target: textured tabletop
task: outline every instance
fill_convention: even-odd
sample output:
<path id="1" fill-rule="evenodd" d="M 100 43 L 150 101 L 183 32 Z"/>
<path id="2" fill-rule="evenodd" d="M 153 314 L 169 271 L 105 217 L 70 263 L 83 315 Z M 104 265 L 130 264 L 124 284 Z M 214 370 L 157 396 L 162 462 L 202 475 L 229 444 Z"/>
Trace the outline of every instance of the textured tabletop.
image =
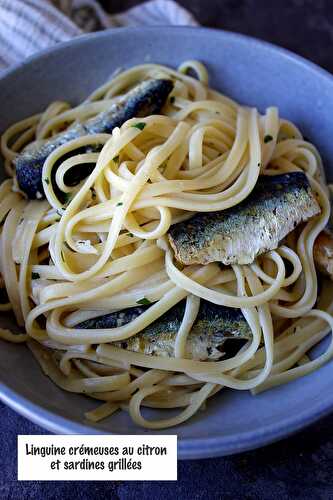
<path id="1" fill-rule="evenodd" d="M 0 449 L 0 499 L 73 499 L 87 500 L 120 499 L 166 500 L 171 499 L 239 500 L 262 499 L 284 499 L 328 500 L 333 498 L 333 415 L 308 428 L 292 437 L 259 450 L 231 457 L 178 463 L 178 483 L 164 482 L 121 483 L 104 482 L 42 483 L 16 482 L 16 435 L 45 432 L 0 403 L 0 415 L 2 442 Z M 244 33 L 278 44 L 306 57 L 333 72 L 333 0 L 179 0 L 180 4 L 192 11 L 201 24 Z M 113 12 L 140 3 L 134 0 L 101 0 L 103 6 Z"/>
<path id="2" fill-rule="evenodd" d="M 333 42 L 333 2 L 329 0 L 176 0 L 179 4 L 191 11 L 201 25 L 243 33 L 274 43 L 291 50 L 311 60 L 333 72 L 332 46 Z M 111 12 L 116 12 L 144 2 L 146 0 L 99 0 L 105 9 Z"/>

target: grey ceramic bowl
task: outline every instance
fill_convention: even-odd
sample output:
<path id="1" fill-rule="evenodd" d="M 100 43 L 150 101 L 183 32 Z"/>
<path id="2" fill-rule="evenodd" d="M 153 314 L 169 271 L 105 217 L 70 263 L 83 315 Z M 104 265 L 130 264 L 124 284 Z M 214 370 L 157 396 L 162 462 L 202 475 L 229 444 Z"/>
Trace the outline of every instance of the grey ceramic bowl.
<path id="1" fill-rule="evenodd" d="M 175 67 L 185 59 L 199 59 L 208 66 L 212 86 L 243 103 L 257 106 L 262 110 L 269 105 L 278 105 L 281 115 L 294 121 L 318 147 L 322 154 L 328 176 L 333 178 L 333 167 L 330 161 L 333 156 L 333 78 L 322 69 L 293 54 L 263 42 L 236 34 L 197 28 L 158 28 L 120 29 L 82 37 L 35 56 L 0 78 L 0 131 L 12 123 L 42 109 L 52 100 L 62 99 L 77 103 L 108 78 L 115 68 L 129 66 L 149 61 L 170 65 Z M 179 458 L 194 458 L 224 455 L 258 447 L 288 435 L 316 420 L 333 409 L 333 366 L 331 362 L 313 374 L 255 397 L 246 392 L 224 390 L 209 402 L 206 410 L 180 426 L 161 433 L 179 434 Z M 83 417 L 83 413 L 97 404 L 82 396 L 63 392 L 44 376 L 26 347 L 2 343 L 0 354 L 0 398 L 21 414 L 54 433 L 141 433 L 148 432 L 135 426 L 127 415 L 120 412 L 96 425 L 89 424 Z"/>

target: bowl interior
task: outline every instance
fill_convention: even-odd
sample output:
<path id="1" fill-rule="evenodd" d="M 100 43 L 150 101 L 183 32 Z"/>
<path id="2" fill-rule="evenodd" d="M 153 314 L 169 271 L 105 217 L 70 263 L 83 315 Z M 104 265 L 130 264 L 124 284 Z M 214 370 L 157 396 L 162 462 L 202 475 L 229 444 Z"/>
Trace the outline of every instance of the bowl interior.
<path id="1" fill-rule="evenodd" d="M 239 35 L 202 29 L 180 28 L 152 28 L 148 29 L 119 29 L 82 38 L 60 46 L 24 64 L 0 79 L 0 130 L 4 131 L 8 125 L 31 114 L 41 111 L 50 101 L 65 100 L 77 104 L 99 85 L 108 79 L 114 70 L 146 62 L 162 63 L 175 67 L 186 59 L 198 59 L 207 65 L 212 86 L 243 103 L 256 106 L 262 111 L 269 105 L 277 105 L 282 116 L 295 122 L 321 152 L 328 177 L 333 179 L 333 166 L 330 160 L 333 156 L 333 85 L 331 76 L 310 63 L 269 45 Z M 191 458 L 229 453 L 258 446 L 282 436 L 312 420 L 333 406 L 333 395 L 329 401 L 333 379 L 333 365 L 328 364 L 312 375 L 255 397 L 243 392 L 224 390 L 209 402 L 206 410 L 179 427 L 167 430 L 162 433 L 178 433 L 180 457 Z M 119 413 L 96 425 L 87 424 L 82 413 L 97 404 L 87 398 L 59 390 L 42 373 L 26 347 L 2 343 L 0 358 L 0 393 L 6 402 L 28 417 L 55 432 L 75 432 L 140 433 L 148 432 L 135 426 L 124 412 Z M 323 407 L 323 395 L 327 396 Z"/>

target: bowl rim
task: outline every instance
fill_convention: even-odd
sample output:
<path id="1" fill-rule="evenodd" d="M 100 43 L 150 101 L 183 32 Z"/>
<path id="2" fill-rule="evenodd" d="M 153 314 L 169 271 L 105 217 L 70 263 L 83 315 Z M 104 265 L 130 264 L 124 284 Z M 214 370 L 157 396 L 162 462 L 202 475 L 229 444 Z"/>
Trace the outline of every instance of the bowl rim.
<path id="1" fill-rule="evenodd" d="M 223 456 L 257 448 L 281 439 L 307 426 L 333 411 L 333 396 L 328 394 L 325 399 L 299 413 L 280 419 L 278 423 L 269 424 L 253 431 L 246 431 L 229 436 L 215 437 L 182 438 L 178 443 L 178 459 L 184 459 L 205 458 Z M 68 47 L 84 46 L 93 40 L 113 37 L 123 33 L 142 35 L 146 33 L 156 33 L 160 34 L 162 29 L 165 33 L 183 32 L 192 32 L 193 36 L 207 38 L 211 36 L 221 36 L 224 40 L 245 43 L 253 48 L 258 47 L 264 47 L 276 56 L 289 60 L 290 63 L 302 66 L 319 77 L 323 78 L 331 84 L 333 93 L 333 77 L 327 70 L 297 54 L 269 42 L 236 32 L 202 27 L 180 26 L 146 26 L 144 27 L 135 27 L 113 28 L 98 32 L 81 35 L 73 39 L 42 50 L 4 71 L 0 75 L 1 81 L 13 76 L 22 69 L 38 60 L 42 60 L 52 55 L 63 51 Z M 114 434 L 97 428 L 77 422 L 53 412 L 23 396 L 0 380 L 0 400 L 17 412 L 39 426 L 53 433 L 60 434 Z"/>

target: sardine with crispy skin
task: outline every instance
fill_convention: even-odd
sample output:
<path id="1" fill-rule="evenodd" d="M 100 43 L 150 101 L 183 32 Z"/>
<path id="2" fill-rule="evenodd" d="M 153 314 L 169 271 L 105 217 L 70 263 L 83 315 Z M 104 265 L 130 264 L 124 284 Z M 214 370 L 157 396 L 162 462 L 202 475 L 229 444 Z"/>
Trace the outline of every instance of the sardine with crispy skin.
<path id="1" fill-rule="evenodd" d="M 244 343 L 252 337 L 252 332 L 240 309 L 232 308 L 217 305 L 201 299 L 199 313 L 186 342 L 186 357 L 196 360 L 216 360 L 226 355 L 234 355 Z M 170 357 L 174 357 L 174 349 L 175 339 L 183 318 L 185 309 L 185 302 L 182 301 L 164 314 L 158 319 L 136 335 L 124 341 L 111 343 L 112 345 L 143 354 Z M 86 329 L 109 328 L 120 327 L 132 321 L 145 311 L 148 307 L 135 307 L 81 322 L 77 327 Z"/>
<path id="2" fill-rule="evenodd" d="M 64 132 L 48 140 L 42 146 L 31 146 L 18 155 L 15 161 L 17 181 L 21 190 L 26 193 L 29 199 L 44 198 L 44 194 L 42 182 L 42 171 L 45 160 L 56 148 L 74 139 L 87 135 L 102 133 L 111 133 L 115 127 L 119 127 L 128 120 L 135 117 L 144 117 L 159 113 L 165 103 L 167 98 L 173 87 L 172 81 L 167 79 L 151 79 L 139 84 L 131 90 L 120 100 L 112 105 L 109 110 L 100 113 L 95 117 L 88 120 L 84 123 L 79 123 L 74 125 Z M 93 168 L 93 165 L 87 165 L 82 170 L 81 174 L 76 172 L 77 182 L 89 175 Z M 88 146 L 80 149 L 79 153 L 83 153 L 92 149 Z"/>
<path id="3" fill-rule="evenodd" d="M 229 209 L 218 212 L 200 213 L 188 220 L 171 226 L 168 237 L 175 254 L 177 260 L 185 265 L 196 264 L 205 264 L 215 261 L 219 261 L 226 265 L 235 264 L 251 264 L 257 256 L 278 247 L 280 241 L 299 224 L 320 213 L 320 207 L 304 173 L 300 172 L 272 176 L 261 176 L 251 194 L 239 204 Z"/>

